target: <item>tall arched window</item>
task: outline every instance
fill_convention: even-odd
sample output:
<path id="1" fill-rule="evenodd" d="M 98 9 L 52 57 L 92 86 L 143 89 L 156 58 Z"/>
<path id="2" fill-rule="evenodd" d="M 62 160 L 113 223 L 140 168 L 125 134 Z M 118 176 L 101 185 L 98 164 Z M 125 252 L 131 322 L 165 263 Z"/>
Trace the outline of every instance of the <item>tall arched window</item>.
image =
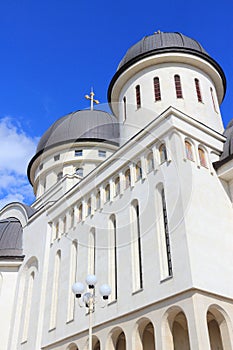
<path id="1" fill-rule="evenodd" d="M 135 89 L 136 93 L 136 104 L 138 110 L 141 106 L 141 96 L 140 89 L 140 85 L 137 85 Z"/>
<path id="2" fill-rule="evenodd" d="M 160 158 L 160 162 L 162 163 L 166 161 L 167 161 L 167 153 L 166 146 L 164 143 L 160 145 L 159 150 Z"/>
<path id="3" fill-rule="evenodd" d="M 154 91 L 155 101 L 159 101 L 161 100 L 161 96 L 160 85 L 159 77 L 155 77 L 154 80 Z"/>
<path id="4" fill-rule="evenodd" d="M 101 203 L 101 199 L 100 190 L 98 190 L 96 196 L 96 210 L 99 209 L 100 209 Z"/>
<path id="5" fill-rule="evenodd" d="M 127 117 L 127 104 L 126 100 L 127 102 L 125 95 L 123 98 L 123 121 L 125 121 Z"/>
<path id="6" fill-rule="evenodd" d="M 25 290 L 27 295 L 25 297 L 26 302 L 24 311 L 25 310 L 23 326 L 22 341 L 23 342 L 27 341 L 28 337 L 28 332 L 30 319 L 32 300 L 33 293 L 33 289 L 35 273 L 34 271 L 30 273 Z"/>
<path id="7" fill-rule="evenodd" d="M 56 240 L 59 236 L 59 222 L 58 220 L 55 224 L 55 238 Z"/>
<path id="8" fill-rule="evenodd" d="M 150 152 L 147 157 L 147 171 L 150 172 L 154 169 L 154 165 L 153 152 Z"/>
<path id="9" fill-rule="evenodd" d="M 96 235 L 95 228 L 91 228 L 90 233 L 89 231 L 88 249 L 88 274 L 92 274 L 94 275 L 96 271 Z"/>
<path id="10" fill-rule="evenodd" d="M 107 184 L 105 187 L 105 202 L 111 201 L 110 200 L 110 184 Z"/>
<path id="11" fill-rule="evenodd" d="M 71 222 L 70 220 L 70 226 L 71 228 L 74 227 L 75 223 L 74 220 L 75 222 L 75 211 L 73 207 L 70 212 L 70 218 Z"/>
<path id="12" fill-rule="evenodd" d="M 63 219 L 63 233 L 66 233 L 67 231 L 67 221 L 66 214 Z"/>
<path id="13" fill-rule="evenodd" d="M 53 284 L 52 288 L 51 299 L 51 303 L 50 320 L 50 324 L 49 328 L 50 330 L 55 328 L 56 326 L 57 317 L 58 297 L 59 289 L 60 269 L 61 251 L 59 250 L 56 254 L 54 264 Z"/>
<path id="14" fill-rule="evenodd" d="M 140 181 L 138 180 L 142 179 L 142 174 L 141 161 L 138 161 L 135 167 L 136 175 L 136 181 Z"/>
<path id="15" fill-rule="evenodd" d="M 160 259 L 161 277 L 163 279 L 172 276 L 172 262 L 171 257 L 170 236 L 168 222 L 167 208 L 164 189 L 161 185 L 157 189 L 156 201 L 157 213 L 157 218 L 158 240 L 160 253 L 159 255 Z"/>
<path id="16" fill-rule="evenodd" d="M 213 105 L 215 111 L 217 114 L 217 110 L 215 100 L 213 91 L 212 87 L 210 87 L 210 91 Z"/>
<path id="17" fill-rule="evenodd" d="M 192 146 L 190 142 L 189 141 L 185 141 L 185 147 L 186 155 L 187 159 L 192 160 L 194 160 L 193 155 Z"/>
<path id="18" fill-rule="evenodd" d="M 196 77 L 195 79 L 195 83 L 197 98 L 198 98 L 198 102 L 202 102 L 202 97 L 200 87 L 200 83 L 198 79 Z"/>
<path id="19" fill-rule="evenodd" d="M 69 281 L 69 285 L 71 286 L 75 283 L 76 279 L 77 269 L 77 242 L 75 241 L 73 241 L 71 245 L 70 252 L 70 266 Z M 72 290 L 69 289 L 68 306 L 67 320 L 68 322 L 74 319 L 75 301 L 75 297 L 72 291 Z"/>
<path id="20" fill-rule="evenodd" d="M 200 165 L 204 167 L 208 167 L 207 166 L 206 156 L 204 150 L 200 147 L 198 147 L 198 153 L 199 157 Z"/>
<path id="21" fill-rule="evenodd" d="M 83 207 L 82 203 L 81 203 L 78 208 L 77 217 L 77 221 L 80 222 L 82 221 L 83 217 Z"/>
<path id="22" fill-rule="evenodd" d="M 108 270 L 109 276 L 108 281 L 109 279 L 109 285 L 111 286 L 112 290 L 111 297 L 110 295 L 111 301 L 118 299 L 117 298 L 117 256 L 116 235 L 116 219 L 115 215 L 112 215 L 109 220 L 109 230 L 108 251 Z"/>
<path id="23" fill-rule="evenodd" d="M 176 95 L 177 98 L 183 98 L 182 89 L 180 76 L 179 75 L 175 75 L 174 78 L 175 85 Z"/>
<path id="24" fill-rule="evenodd" d="M 168 275 L 171 276 L 172 274 L 172 262 L 171 257 L 170 240 L 170 236 L 168 224 L 167 208 L 166 205 L 165 192 L 163 188 L 161 191 L 162 208 L 163 214 L 163 221 L 165 238 L 166 246 L 167 259 L 168 271 Z"/>
<path id="25" fill-rule="evenodd" d="M 130 169 L 127 169 L 125 172 L 125 189 L 127 189 L 131 184 L 131 178 Z"/>
<path id="26" fill-rule="evenodd" d="M 91 198 L 89 198 L 87 202 L 87 216 L 91 215 L 92 208 L 91 207 Z"/>
<path id="27" fill-rule="evenodd" d="M 131 258 L 132 266 L 132 274 L 133 282 L 132 280 L 133 288 L 133 292 L 138 291 L 136 290 L 142 289 L 143 285 L 142 274 L 142 267 L 141 246 L 140 224 L 139 207 L 138 203 L 137 201 L 133 201 L 130 208 L 131 212 L 130 212 L 131 234 L 131 250 L 132 260 Z"/>
<path id="28" fill-rule="evenodd" d="M 119 195 L 120 193 L 120 180 L 119 176 L 115 179 L 114 183 L 115 187 L 115 196 Z"/>

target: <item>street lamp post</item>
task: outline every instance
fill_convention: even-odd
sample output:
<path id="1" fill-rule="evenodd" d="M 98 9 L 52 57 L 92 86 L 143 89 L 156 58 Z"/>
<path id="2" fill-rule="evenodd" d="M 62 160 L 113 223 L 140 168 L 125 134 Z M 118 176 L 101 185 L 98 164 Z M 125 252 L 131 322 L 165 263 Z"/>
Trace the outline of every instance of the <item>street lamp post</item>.
<path id="1" fill-rule="evenodd" d="M 89 290 L 88 292 L 84 293 L 85 287 L 83 283 L 79 282 L 74 283 L 72 287 L 72 290 L 79 302 L 79 306 L 81 307 L 86 306 L 87 309 L 88 307 L 89 321 L 89 350 L 92 350 L 92 315 L 95 309 L 96 300 L 95 291 L 95 286 L 97 282 L 97 279 L 95 275 L 88 275 L 86 278 L 86 283 Z M 106 301 L 111 293 L 111 288 L 108 284 L 104 284 L 99 287 L 99 292 L 102 297 L 104 301 Z M 82 297 L 82 300 L 83 304 L 79 301 Z M 105 307 L 106 304 L 105 305 L 101 307 Z"/>

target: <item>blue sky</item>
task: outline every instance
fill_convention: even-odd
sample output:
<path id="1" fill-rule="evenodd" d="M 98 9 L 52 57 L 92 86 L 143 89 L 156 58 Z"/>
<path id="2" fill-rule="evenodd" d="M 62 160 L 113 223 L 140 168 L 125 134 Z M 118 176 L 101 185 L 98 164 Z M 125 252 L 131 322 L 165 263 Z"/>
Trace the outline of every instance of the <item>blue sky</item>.
<path id="1" fill-rule="evenodd" d="M 116 1 L 42 0 L 38 2 L 31 0 L 0 0 L 0 46 L 1 50 L 0 67 L 0 207 L 13 200 L 18 200 L 28 203 L 33 201 L 31 189 L 25 176 L 28 162 L 34 153 L 38 139 L 55 120 L 69 112 L 88 107 L 88 101 L 84 99 L 84 95 L 90 92 L 90 87 L 94 86 L 96 96 L 102 104 L 106 102 L 108 85 L 121 59 L 129 47 L 141 39 L 144 35 L 149 35 L 158 30 L 165 31 L 178 31 L 199 41 L 206 50 L 223 68 L 227 79 L 227 91 L 221 110 L 225 125 L 233 116 L 233 4 L 232 0 L 224 0 L 220 3 L 208 0 L 171 1 Z"/>

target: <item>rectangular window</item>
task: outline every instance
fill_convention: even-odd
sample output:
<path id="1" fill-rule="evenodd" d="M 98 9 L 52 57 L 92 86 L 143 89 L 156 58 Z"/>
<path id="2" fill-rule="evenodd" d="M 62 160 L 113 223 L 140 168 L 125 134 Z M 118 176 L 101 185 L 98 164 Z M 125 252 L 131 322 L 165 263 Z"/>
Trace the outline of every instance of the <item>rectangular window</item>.
<path id="1" fill-rule="evenodd" d="M 181 84 L 181 80 L 179 75 L 175 75 L 174 78 L 175 83 L 176 95 L 177 98 L 183 98 L 182 88 Z"/>
<path id="2" fill-rule="evenodd" d="M 58 161 L 60 158 L 60 154 L 54 156 L 54 161 Z"/>
<path id="3" fill-rule="evenodd" d="M 100 150 L 98 152 L 98 156 L 104 158 L 106 157 L 106 151 Z"/>
<path id="4" fill-rule="evenodd" d="M 141 106 L 141 98 L 140 87 L 138 84 L 135 89 L 136 91 L 136 104 L 138 110 Z"/>
<path id="5" fill-rule="evenodd" d="M 159 78 L 157 77 L 155 78 L 154 79 L 154 89 L 155 101 L 160 101 L 161 99 L 160 84 Z"/>
<path id="6" fill-rule="evenodd" d="M 79 156 L 78 157 L 83 155 L 83 151 L 81 150 L 75 150 L 75 156 Z"/>

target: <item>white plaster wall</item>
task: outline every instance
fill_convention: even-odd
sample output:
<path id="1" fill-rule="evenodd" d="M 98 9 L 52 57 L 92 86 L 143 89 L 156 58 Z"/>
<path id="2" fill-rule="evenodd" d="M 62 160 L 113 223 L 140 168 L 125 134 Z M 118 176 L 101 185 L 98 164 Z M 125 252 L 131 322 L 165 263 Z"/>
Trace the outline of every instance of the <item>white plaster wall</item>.
<path id="1" fill-rule="evenodd" d="M 117 147 L 110 144 L 95 143 L 91 142 L 87 144 L 77 143 L 75 144 L 68 144 L 61 146 L 54 147 L 52 150 L 45 151 L 40 158 L 40 161 L 35 162 L 33 168 L 32 173 L 35 172 L 35 177 L 33 178 L 34 190 L 38 199 L 42 195 L 57 183 L 57 175 L 59 172 L 63 172 L 63 175 L 69 175 L 71 176 L 75 174 L 76 168 L 83 168 L 83 173 L 84 177 L 90 172 L 99 164 L 108 158 L 113 152 Z M 97 154 L 99 150 L 106 151 L 106 157 L 101 157 Z M 75 150 L 82 150 L 83 152 L 82 156 L 75 156 Z M 59 160 L 54 160 L 54 155 L 60 155 Z M 40 164 L 44 164 L 42 168 L 40 168 Z M 44 185 L 46 182 L 46 188 Z"/>
<path id="2" fill-rule="evenodd" d="M 20 263 L 13 263 L 5 261 L 1 261 L 0 264 L 0 315 L 1 335 L 0 350 L 6 350 L 7 348 L 8 340 L 11 335 L 10 332 L 10 323 L 11 319 L 15 314 L 14 303 L 16 286 L 18 274 L 17 274 Z"/>
<path id="3" fill-rule="evenodd" d="M 126 97 L 127 105 L 127 113 L 126 120 L 124 120 L 124 110 L 123 103 L 119 103 L 119 121 L 125 125 L 122 128 L 122 138 L 124 142 L 135 134 L 170 106 L 172 106 L 219 132 L 223 132 L 223 126 L 214 84 L 211 78 L 205 73 L 199 69 L 190 65 L 174 63 L 173 64 L 163 63 L 143 69 L 128 80 L 123 86 L 120 93 L 119 101 L 122 102 L 124 97 Z M 183 95 L 183 98 L 176 98 L 176 93 L 174 79 L 175 74 L 180 75 Z M 153 79 L 158 76 L 160 80 L 161 101 L 155 101 Z M 140 84 L 141 96 L 141 108 L 136 109 L 136 100 L 135 87 Z M 199 81 L 203 102 L 198 102 L 194 80 L 196 77 Z M 216 111 L 215 111 L 210 91 L 212 87 L 215 101 Z"/>

